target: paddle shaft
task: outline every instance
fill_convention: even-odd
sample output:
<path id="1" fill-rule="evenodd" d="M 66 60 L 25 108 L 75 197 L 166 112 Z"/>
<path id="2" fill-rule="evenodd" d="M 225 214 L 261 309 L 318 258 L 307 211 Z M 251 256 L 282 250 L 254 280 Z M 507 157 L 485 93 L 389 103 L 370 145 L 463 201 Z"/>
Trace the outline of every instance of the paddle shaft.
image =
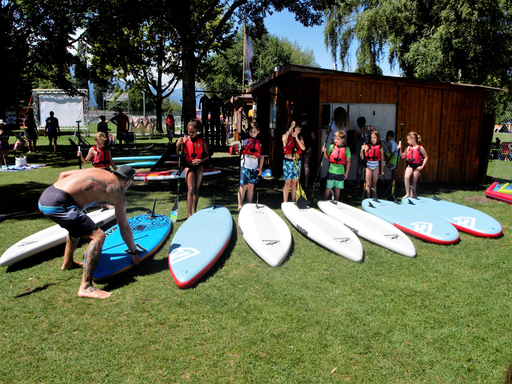
<path id="1" fill-rule="evenodd" d="M 37 210 L 38 211 L 25 211 L 7 214 L 1 215 L 0 218 L 0 223 L 10 218 L 17 216 L 26 216 L 30 215 L 41 214 L 41 211 Z"/>
<path id="2" fill-rule="evenodd" d="M 324 156 L 323 153 L 323 148 L 326 148 L 328 143 L 330 132 L 330 130 L 326 135 L 326 139 L 322 148 L 319 163 L 316 174 L 315 178 L 313 181 L 313 186 L 310 204 L 311 205 L 313 204 L 315 188 L 321 169 Z"/>
<path id="3" fill-rule="evenodd" d="M 396 180 L 396 176 L 398 168 L 399 161 L 401 157 L 400 153 L 399 154 L 399 159 L 397 159 L 397 162 L 396 167 L 393 173 L 393 178 L 391 192 L 390 197 L 389 195 L 388 200 L 395 200 L 395 192 Z M 401 130 L 400 135 L 400 137 L 398 145 L 401 146 L 402 136 L 403 136 L 403 132 L 405 125 L 405 123 L 400 123 Z M 398 151 L 401 152 L 401 148 Z"/>

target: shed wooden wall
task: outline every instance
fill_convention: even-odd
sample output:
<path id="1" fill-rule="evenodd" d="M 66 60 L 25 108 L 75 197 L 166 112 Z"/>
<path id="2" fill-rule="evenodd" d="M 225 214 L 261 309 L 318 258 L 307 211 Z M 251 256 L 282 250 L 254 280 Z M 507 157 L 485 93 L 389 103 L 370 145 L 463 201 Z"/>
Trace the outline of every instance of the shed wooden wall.
<path id="1" fill-rule="evenodd" d="M 408 132 L 415 131 L 422 137 L 425 148 L 429 155 L 429 160 L 421 176 L 421 182 L 463 182 L 472 183 L 481 182 L 485 176 L 486 166 L 481 163 L 489 161 L 484 151 L 488 144 L 480 139 L 488 136 L 486 130 L 493 130 L 484 123 L 485 90 L 477 87 L 459 86 L 450 84 L 423 82 L 374 76 L 346 76 L 293 72 L 278 81 L 274 92 L 278 93 L 278 127 L 275 144 L 291 120 L 299 117 L 301 113 L 306 112 L 316 120 L 318 129 L 318 137 L 321 137 L 321 112 L 323 103 L 397 104 L 396 139 L 400 137 L 400 123 L 406 124 L 401 144 L 406 145 L 406 136 Z M 280 167 L 282 150 L 275 148 L 271 161 L 275 168 Z M 401 160 L 397 179 L 402 182 L 405 163 Z M 317 157 L 318 159 L 321 143 L 317 142 L 318 146 Z"/>

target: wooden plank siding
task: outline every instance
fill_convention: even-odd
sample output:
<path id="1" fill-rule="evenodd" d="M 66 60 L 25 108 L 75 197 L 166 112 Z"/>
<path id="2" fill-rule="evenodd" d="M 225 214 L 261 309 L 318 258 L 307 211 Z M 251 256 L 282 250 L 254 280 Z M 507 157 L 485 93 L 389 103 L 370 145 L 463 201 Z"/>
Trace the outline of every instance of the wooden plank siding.
<path id="1" fill-rule="evenodd" d="M 317 137 L 322 137 L 322 105 L 335 103 L 392 104 L 397 105 L 396 125 L 395 129 L 397 143 L 402 133 L 402 145 L 404 149 L 407 144 L 406 134 L 412 130 L 419 134 L 429 155 L 429 162 L 421 174 L 421 182 L 460 182 L 473 183 L 481 181 L 485 175 L 487 158 L 485 151 L 490 144 L 481 140 L 490 136 L 486 133 L 488 118 L 484 119 L 484 106 L 487 89 L 483 87 L 429 82 L 399 78 L 353 74 L 313 68 L 290 66 L 269 78 L 268 83 L 263 82 L 251 88 L 253 94 L 264 93 L 277 95 L 278 111 L 278 124 L 273 141 L 269 145 L 275 147 L 270 150 L 270 163 L 276 176 L 280 176 L 282 161 L 282 152 L 281 137 L 292 119 L 298 119 L 302 113 L 307 113 L 312 123 L 318 126 Z M 403 181 L 405 162 L 400 160 L 397 177 L 397 181 Z M 258 109 L 259 121 L 268 122 L 268 116 L 263 116 Z M 317 158 L 320 153 L 322 143 L 317 139 Z M 400 131 L 400 122 L 405 124 L 404 133 Z"/>

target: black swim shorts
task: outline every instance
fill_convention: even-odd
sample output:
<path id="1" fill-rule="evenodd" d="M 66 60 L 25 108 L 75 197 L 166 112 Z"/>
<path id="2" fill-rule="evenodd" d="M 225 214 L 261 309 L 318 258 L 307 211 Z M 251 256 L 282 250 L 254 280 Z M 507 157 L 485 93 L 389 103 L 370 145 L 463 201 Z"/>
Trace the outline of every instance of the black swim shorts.
<path id="1" fill-rule="evenodd" d="M 99 228 L 90 217 L 85 214 L 82 210 L 78 208 L 70 195 L 64 191 L 56 188 L 52 185 L 45 190 L 40 197 L 38 205 L 40 210 L 49 218 L 67 230 L 72 238 L 76 238 L 89 235 Z"/>

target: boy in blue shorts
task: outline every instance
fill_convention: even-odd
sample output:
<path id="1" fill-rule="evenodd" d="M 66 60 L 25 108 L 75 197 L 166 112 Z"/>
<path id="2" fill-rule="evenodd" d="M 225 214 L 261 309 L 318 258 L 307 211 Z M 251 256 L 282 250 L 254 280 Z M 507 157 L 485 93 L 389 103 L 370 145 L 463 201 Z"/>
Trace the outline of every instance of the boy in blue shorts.
<path id="1" fill-rule="evenodd" d="M 238 210 L 242 209 L 243 202 L 247 192 L 247 202 L 252 204 L 254 192 L 254 187 L 258 180 L 258 176 L 261 175 L 263 166 L 264 158 L 261 154 L 261 144 L 257 137 L 260 131 L 257 122 L 252 122 L 249 131 L 249 138 L 242 141 L 242 146 L 240 152 L 241 156 L 240 173 L 240 186 L 238 196 Z"/>

